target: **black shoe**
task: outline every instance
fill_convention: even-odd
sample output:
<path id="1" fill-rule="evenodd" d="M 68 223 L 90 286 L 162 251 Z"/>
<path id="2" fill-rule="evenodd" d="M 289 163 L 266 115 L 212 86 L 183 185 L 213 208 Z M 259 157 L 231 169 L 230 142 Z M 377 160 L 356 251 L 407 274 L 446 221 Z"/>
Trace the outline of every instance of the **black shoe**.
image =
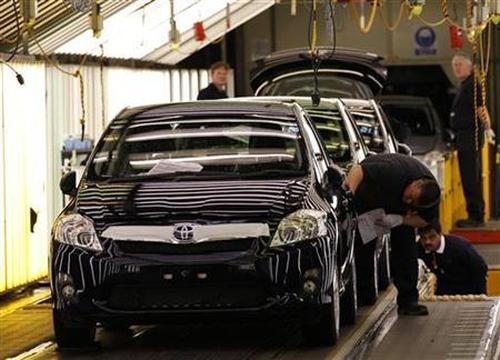
<path id="1" fill-rule="evenodd" d="M 417 303 L 408 303 L 410 304 L 399 305 L 398 310 L 398 314 L 400 315 L 417 316 L 424 316 L 428 315 L 428 310 L 426 306 L 425 305 L 421 305 Z"/>
<path id="2" fill-rule="evenodd" d="M 479 227 L 484 225 L 484 223 L 482 221 L 469 218 L 467 219 L 462 219 L 457 221 L 455 225 L 458 228 L 474 228 Z"/>

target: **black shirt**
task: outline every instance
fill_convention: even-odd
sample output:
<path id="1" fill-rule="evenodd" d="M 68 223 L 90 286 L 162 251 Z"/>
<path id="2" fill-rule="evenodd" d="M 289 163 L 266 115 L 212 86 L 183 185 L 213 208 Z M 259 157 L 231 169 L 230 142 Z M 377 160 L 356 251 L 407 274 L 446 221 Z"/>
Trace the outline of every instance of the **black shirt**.
<path id="1" fill-rule="evenodd" d="M 450 127 L 455 131 L 457 139 L 456 140 L 457 146 L 459 150 L 474 150 L 475 148 L 476 124 L 474 102 L 474 77 L 472 73 L 461 83 L 460 88 L 453 101 L 450 114 Z M 478 82 L 477 95 L 477 106 L 482 106 L 482 99 L 480 93 L 480 85 Z M 482 145 L 482 125 L 478 119 L 479 124 L 478 137 Z"/>
<path id="2" fill-rule="evenodd" d="M 443 254 L 435 253 L 426 253 L 420 242 L 418 245 L 418 257 L 422 259 L 437 278 L 437 286 L 436 295 L 473 294 L 486 294 L 486 284 L 487 266 L 484 260 L 477 252 L 472 245 L 462 238 L 450 235 L 445 235 L 445 246 Z M 432 260 L 435 255 L 435 261 Z"/>
<path id="3" fill-rule="evenodd" d="M 361 213 L 378 208 L 383 208 L 387 214 L 396 214 L 405 215 L 411 208 L 402 201 L 405 188 L 413 181 L 423 178 L 435 179 L 429 169 L 419 161 L 409 156 L 401 154 L 379 154 L 370 156 L 360 163 L 363 171 L 363 180 L 356 192 L 355 197 L 355 203 L 357 211 Z M 437 217 L 438 205 L 432 208 L 418 211 L 419 215 L 428 222 Z"/>
<path id="4" fill-rule="evenodd" d="M 219 90 L 213 83 L 210 83 L 207 87 L 201 90 L 200 90 L 198 95 L 197 100 L 212 100 L 228 98 L 227 92 L 223 90 Z"/>

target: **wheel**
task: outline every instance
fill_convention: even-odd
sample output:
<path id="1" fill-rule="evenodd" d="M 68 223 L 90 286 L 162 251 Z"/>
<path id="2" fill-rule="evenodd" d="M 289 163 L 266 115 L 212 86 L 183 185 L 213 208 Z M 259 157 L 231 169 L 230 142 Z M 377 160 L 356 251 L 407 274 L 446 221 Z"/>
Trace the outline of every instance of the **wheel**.
<path id="1" fill-rule="evenodd" d="M 391 275 L 390 270 L 390 264 L 389 243 L 389 239 L 387 236 L 384 240 L 384 244 L 379 258 L 378 265 L 378 286 L 380 290 L 385 290 L 390 284 Z"/>
<path id="2" fill-rule="evenodd" d="M 351 273 L 349 281 L 346 285 L 345 290 L 341 297 L 340 304 L 340 316 L 341 324 L 346 325 L 351 325 L 355 323 L 357 314 L 358 307 L 357 290 L 357 282 L 356 265 L 355 258 L 353 258 L 350 271 Z"/>
<path id="3" fill-rule="evenodd" d="M 53 323 L 56 341 L 59 347 L 64 348 L 75 348 L 92 346 L 94 342 L 96 327 L 94 322 L 84 321 L 77 321 L 69 319 L 64 313 L 56 309 L 53 309 Z"/>
<path id="4" fill-rule="evenodd" d="M 376 301 L 378 297 L 378 266 L 377 255 L 375 249 L 375 241 L 372 242 L 364 246 L 356 255 L 359 260 L 362 267 L 359 268 L 358 277 L 358 289 L 359 305 L 373 305 Z"/>
<path id="5" fill-rule="evenodd" d="M 340 333 L 340 305 L 338 281 L 338 273 L 336 270 L 330 292 L 332 301 L 328 304 L 324 304 L 318 309 L 317 320 L 315 321 L 302 324 L 302 334 L 304 339 L 308 344 L 315 345 L 335 345 L 339 339 Z"/>

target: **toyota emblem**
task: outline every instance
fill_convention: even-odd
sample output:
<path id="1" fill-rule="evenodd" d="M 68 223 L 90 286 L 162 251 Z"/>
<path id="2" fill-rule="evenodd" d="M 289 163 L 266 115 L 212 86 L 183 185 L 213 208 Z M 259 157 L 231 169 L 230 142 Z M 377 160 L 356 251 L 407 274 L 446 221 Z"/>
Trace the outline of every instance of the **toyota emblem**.
<path id="1" fill-rule="evenodd" d="M 194 224 L 186 223 L 182 223 L 174 226 L 174 229 L 173 234 L 174 238 L 180 242 L 189 243 L 193 242 L 194 234 L 194 229 L 195 225 Z"/>

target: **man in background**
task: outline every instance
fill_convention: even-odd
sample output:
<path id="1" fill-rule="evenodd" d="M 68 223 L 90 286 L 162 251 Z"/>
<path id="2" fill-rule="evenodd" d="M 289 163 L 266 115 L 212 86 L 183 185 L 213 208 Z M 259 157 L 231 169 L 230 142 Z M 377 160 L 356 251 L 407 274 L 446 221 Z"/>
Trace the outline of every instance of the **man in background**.
<path id="1" fill-rule="evenodd" d="M 474 80 L 473 65 L 471 60 L 465 53 L 457 53 L 452 60 L 452 67 L 454 75 L 460 82 L 459 90 L 454 99 L 450 114 L 450 127 L 455 132 L 459 163 L 459 167 L 466 204 L 468 219 L 457 220 L 456 227 L 474 227 L 481 226 L 484 221 L 484 203 L 482 194 L 481 151 L 485 129 L 490 141 L 494 141 L 494 135 L 490 127 L 489 115 L 480 95 L 479 84 L 476 90 L 476 101 L 474 101 Z M 476 124 L 475 109 L 477 105 L 479 119 Z"/>
<path id="2" fill-rule="evenodd" d="M 197 98 L 199 100 L 212 100 L 228 98 L 226 91 L 227 81 L 227 75 L 229 67 L 225 62 L 219 61 L 211 65 L 210 71 L 211 79 L 211 83 L 205 88 L 200 91 Z"/>
<path id="3" fill-rule="evenodd" d="M 471 244 L 464 239 L 453 235 L 443 235 L 441 232 L 441 225 L 437 222 L 433 222 L 419 229 L 418 232 L 420 237 L 418 247 L 418 257 L 422 259 L 426 265 L 437 277 L 437 286 L 436 295 L 445 295 L 486 294 L 486 288 L 487 265 Z"/>

